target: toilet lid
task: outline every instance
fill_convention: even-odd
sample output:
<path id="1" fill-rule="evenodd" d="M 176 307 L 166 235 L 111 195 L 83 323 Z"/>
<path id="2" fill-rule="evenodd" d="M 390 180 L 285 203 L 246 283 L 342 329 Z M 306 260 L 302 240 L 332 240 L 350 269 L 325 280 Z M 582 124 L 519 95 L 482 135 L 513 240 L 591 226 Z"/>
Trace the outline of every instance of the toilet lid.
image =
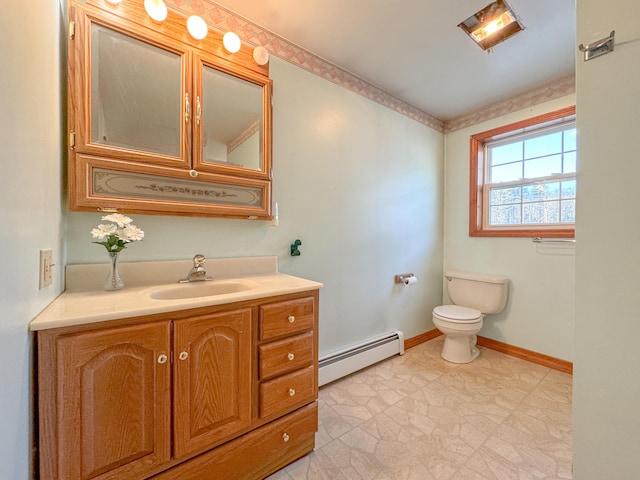
<path id="1" fill-rule="evenodd" d="M 483 317 L 480 311 L 466 307 L 455 305 L 442 305 L 434 308 L 434 314 L 454 321 L 465 322 L 470 322 L 479 320 Z"/>

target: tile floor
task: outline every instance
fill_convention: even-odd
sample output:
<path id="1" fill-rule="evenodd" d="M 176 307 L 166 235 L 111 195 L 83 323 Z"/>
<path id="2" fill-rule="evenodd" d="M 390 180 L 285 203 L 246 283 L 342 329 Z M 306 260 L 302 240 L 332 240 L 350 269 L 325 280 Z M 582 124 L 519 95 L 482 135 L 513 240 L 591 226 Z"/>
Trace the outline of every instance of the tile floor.
<path id="1" fill-rule="evenodd" d="M 484 348 L 479 358 L 470 364 L 458 365 L 445 362 L 439 355 L 443 340 L 442 336 L 408 350 L 404 356 L 397 356 L 319 389 L 319 429 L 314 452 L 270 476 L 267 480 L 355 480 L 364 479 L 387 480 L 506 480 L 571 479 L 572 436 L 571 431 L 571 376 Z"/>

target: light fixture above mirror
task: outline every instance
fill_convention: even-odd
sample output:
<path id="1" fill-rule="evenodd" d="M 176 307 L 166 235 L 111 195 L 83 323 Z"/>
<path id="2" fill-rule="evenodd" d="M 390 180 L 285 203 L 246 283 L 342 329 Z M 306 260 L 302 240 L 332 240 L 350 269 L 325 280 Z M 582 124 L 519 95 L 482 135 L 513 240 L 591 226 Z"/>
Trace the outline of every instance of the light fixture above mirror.
<path id="1" fill-rule="evenodd" d="M 253 51 L 253 58 L 256 63 L 257 64 L 262 66 L 266 65 L 269 61 L 269 54 L 266 48 L 262 46 L 256 46 Z"/>
<path id="2" fill-rule="evenodd" d="M 163 0 L 144 0 L 144 7 L 148 15 L 155 21 L 160 22 L 164 21 L 167 17 L 168 11 L 167 7 Z"/>
<path id="3" fill-rule="evenodd" d="M 236 53 L 240 50 L 241 46 L 241 41 L 238 35 L 233 32 L 226 32 L 223 37 L 223 45 L 226 50 L 230 53 Z"/>
<path id="4" fill-rule="evenodd" d="M 187 28 L 191 36 L 196 39 L 199 40 L 206 38 L 208 32 L 208 28 L 206 23 L 201 17 L 196 15 L 191 15 L 187 20 Z"/>
<path id="5" fill-rule="evenodd" d="M 161 23 L 167 19 L 168 13 L 168 9 L 164 0 L 144 0 L 144 8 L 148 16 L 156 22 Z M 208 34 L 208 28 L 207 24 L 203 18 L 196 15 L 191 15 L 186 21 L 186 26 L 189 33 L 195 40 L 202 40 L 206 38 Z M 228 32 L 223 35 L 223 45 L 225 50 L 230 54 L 234 54 L 240 51 L 242 47 L 242 42 L 239 36 L 233 32 Z M 256 64 L 260 66 L 265 66 L 269 61 L 269 51 L 263 46 L 258 46 L 253 49 L 253 59 Z M 122 0 L 105 0 L 109 3 L 116 6 L 122 3 Z"/>
<path id="6" fill-rule="evenodd" d="M 511 7 L 503 0 L 496 0 L 457 25 L 479 46 L 484 50 L 490 49 L 497 44 L 523 30 L 524 26 Z"/>

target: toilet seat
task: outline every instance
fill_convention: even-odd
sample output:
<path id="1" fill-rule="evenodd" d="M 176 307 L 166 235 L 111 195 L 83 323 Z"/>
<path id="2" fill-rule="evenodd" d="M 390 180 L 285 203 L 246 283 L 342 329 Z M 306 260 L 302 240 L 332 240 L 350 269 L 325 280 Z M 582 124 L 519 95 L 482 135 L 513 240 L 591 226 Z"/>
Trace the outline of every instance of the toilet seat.
<path id="1" fill-rule="evenodd" d="M 444 305 L 434 307 L 433 314 L 441 318 L 446 321 L 453 323 L 467 324 L 476 323 L 482 320 L 483 316 L 480 311 L 470 308 L 457 305 Z"/>

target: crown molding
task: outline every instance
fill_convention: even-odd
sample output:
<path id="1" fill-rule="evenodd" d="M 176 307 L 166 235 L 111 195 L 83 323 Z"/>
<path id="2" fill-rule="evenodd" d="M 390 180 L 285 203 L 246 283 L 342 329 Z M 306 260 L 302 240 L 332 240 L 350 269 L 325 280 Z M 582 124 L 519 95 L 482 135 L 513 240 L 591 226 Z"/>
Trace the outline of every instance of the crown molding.
<path id="1" fill-rule="evenodd" d="M 467 127 L 520 110 L 562 97 L 570 94 L 575 93 L 575 75 L 570 75 L 532 90 L 523 93 L 488 105 L 477 111 L 448 120 L 445 124 L 445 128 L 444 133 L 449 133 Z"/>

